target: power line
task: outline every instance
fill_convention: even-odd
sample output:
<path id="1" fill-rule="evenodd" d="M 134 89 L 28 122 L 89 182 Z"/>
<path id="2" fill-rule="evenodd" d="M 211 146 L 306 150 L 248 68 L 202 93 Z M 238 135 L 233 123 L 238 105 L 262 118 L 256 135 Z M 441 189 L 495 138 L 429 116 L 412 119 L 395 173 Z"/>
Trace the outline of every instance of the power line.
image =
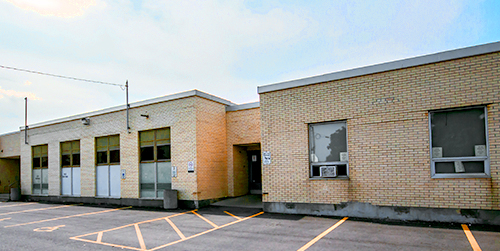
<path id="1" fill-rule="evenodd" d="M 53 74 L 40 72 L 39 71 L 35 71 L 23 69 L 12 67 L 0 65 L 0 68 L 25 72 L 42 75 L 54 77 L 63 78 L 72 80 L 88 82 L 100 84 L 111 85 L 118 86 L 122 88 L 124 87 L 124 85 L 106 82 L 92 80 L 79 78 L 72 77 L 60 75 Z"/>

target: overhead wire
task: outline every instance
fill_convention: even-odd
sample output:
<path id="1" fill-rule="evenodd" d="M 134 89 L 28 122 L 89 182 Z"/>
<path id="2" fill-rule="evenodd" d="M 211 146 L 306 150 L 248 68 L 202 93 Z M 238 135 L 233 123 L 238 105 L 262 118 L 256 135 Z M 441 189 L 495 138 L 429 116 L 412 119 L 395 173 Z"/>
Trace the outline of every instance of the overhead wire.
<path id="1" fill-rule="evenodd" d="M 80 78 L 73 77 L 60 75 L 30 70 L 23 69 L 7 66 L 0 65 L 0 69 L 1 68 L 12 70 L 25 72 L 42 75 L 48 76 L 61 78 L 79 81 L 89 82 L 93 83 L 109 85 L 118 86 L 123 90 L 124 85 L 120 84 L 106 82 L 93 80 Z"/>

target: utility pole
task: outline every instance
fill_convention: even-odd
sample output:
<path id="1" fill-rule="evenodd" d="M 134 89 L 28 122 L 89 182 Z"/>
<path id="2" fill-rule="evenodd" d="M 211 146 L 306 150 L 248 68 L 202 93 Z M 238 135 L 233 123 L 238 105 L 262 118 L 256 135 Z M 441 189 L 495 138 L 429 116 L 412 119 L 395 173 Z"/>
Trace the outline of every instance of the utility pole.
<path id="1" fill-rule="evenodd" d="M 127 122 L 126 120 L 127 124 L 127 133 L 131 134 L 130 133 L 129 118 L 129 109 L 130 107 L 128 99 L 128 80 L 127 80 L 125 85 L 126 91 L 126 110 Z"/>

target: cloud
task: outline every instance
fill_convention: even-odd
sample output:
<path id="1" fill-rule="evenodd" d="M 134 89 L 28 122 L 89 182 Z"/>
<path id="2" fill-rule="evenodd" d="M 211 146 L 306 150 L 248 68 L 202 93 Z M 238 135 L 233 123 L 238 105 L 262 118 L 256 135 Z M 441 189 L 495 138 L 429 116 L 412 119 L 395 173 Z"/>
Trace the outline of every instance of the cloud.
<path id="1" fill-rule="evenodd" d="M 69 18 L 83 15 L 86 9 L 92 6 L 96 5 L 96 0 L 73 0 L 69 1 L 65 0 L 35 0 L 37 1 L 29 0 L 6 0 L 11 3 L 17 7 L 22 9 L 32 11 L 45 16 L 54 16 L 58 17 Z"/>
<path id="2" fill-rule="evenodd" d="M 28 99 L 33 100 L 42 100 L 41 98 L 37 97 L 34 93 L 28 92 L 20 92 L 13 90 L 8 90 L 2 89 L 0 86 L 0 99 L 4 97 L 2 94 L 7 95 L 5 96 L 22 97 L 28 97 Z"/>

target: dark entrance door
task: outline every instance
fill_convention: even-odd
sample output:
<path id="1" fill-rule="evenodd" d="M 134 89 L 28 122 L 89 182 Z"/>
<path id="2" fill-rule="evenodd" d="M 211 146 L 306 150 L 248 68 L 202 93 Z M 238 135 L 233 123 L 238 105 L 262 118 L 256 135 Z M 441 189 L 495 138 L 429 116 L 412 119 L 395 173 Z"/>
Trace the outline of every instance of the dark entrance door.
<path id="1" fill-rule="evenodd" d="M 253 194 L 260 194 L 262 193 L 261 168 L 261 158 L 260 151 L 248 151 L 249 163 L 249 185 L 250 193 Z"/>

